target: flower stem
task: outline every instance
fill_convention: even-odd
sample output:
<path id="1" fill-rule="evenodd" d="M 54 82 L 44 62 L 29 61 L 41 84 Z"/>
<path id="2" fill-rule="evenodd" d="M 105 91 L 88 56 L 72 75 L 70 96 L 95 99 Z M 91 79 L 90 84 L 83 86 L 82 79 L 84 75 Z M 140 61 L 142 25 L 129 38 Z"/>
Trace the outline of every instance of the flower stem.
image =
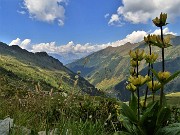
<path id="1" fill-rule="evenodd" d="M 163 44 L 162 49 L 162 72 L 166 71 L 165 70 L 165 66 L 164 53 L 164 45 L 163 32 L 162 26 L 160 27 L 161 31 L 161 39 Z M 162 85 L 161 89 L 160 100 L 160 106 L 162 106 L 162 102 L 163 96 L 164 87 Z"/>
<path id="2" fill-rule="evenodd" d="M 147 98 L 148 91 L 148 87 L 147 85 L 146 89 L 144 102 L 144 106 L 146 106 Z M 150 76 L 150 68 L 151 64 L 149 62 L 148 69 L 148 76 Z M 151 56 L 151 45 L 149 43 L 149 50 Z"/>
<path id="3" fill-rule="evenodd" d="M 139 121 L 140 118 L 140 100 L 139 102 L 140 98 L 139 91 L 139 86 L 137 86 L 137 90 L 138 102 L 138 117 L 137 115 Z M 138 78 L 139 73 L 138 69 L 139 71 L 138 66 L 138 59 L 137 62 L 137 72 L 136 77 Z"/>
<path id="4" fill-rule="evenodd" d="M 152 94 L 153 98 L 152 96 L 153 102 L 154 104 L 155 98 L 155 93 L 153 92 Z"/>

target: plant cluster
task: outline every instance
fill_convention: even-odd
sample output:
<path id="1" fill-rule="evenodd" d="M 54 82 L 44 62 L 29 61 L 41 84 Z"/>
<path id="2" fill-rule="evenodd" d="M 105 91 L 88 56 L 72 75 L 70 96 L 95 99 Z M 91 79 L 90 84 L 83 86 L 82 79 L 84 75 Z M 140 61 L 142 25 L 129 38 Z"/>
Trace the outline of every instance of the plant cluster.
<path id="1" fill-rule="evenodd" d="M 49 132 L 57 128 L 59 130 L 59 134 L 66 134 L 67 131 L 69 135 L 70 134 L 93 134 L 91 135 L 98 134 L 108 134 L 114 132 L 114 127 L 119 123 L 113 123 L 117 121 L 116 109 L 114 106 L 119 104 L 115 99 L 111 99 L 100 97 L 93 97 L 86 95 L 82 95 L 70 94 L 63 92 L 59 93 L 51 91 L 52 92 L 44 93 L 39 90 L 33 92 L 28 92 L 28 94 L 24 96 L 17 94 L 14 96 L 8 98 L 1 96 L 0 99 L 1 104 L 0 105 L 0 119 L 3 119 L 7 117 L 14 119 L 15 127 L 10 130 L 12 134 L 22 135 L 26 134 L 23 131 L 23 127 L 25 127 L 35 134 L 36 134 L 40 131 L 45 131 Z"/>
<path id="2" fill-rule="evenodd" d="M 168 125 L 171 115 L 171 110 L 166 103 L 166 101 L 164 93 L 164 89 L 165 85 L 179 75 L 180 71 L 177 72 L 171 75 L 171 73 L 165 70 L 165 62 L 164 58 L 165 48 L 171 46 L 170 42 L 170 38 L 166 37 L 165 39 L 163 36 L 163 26 L 167 25 L 166 21 L 167 19 L 167 14 L 161 13 L 159 18 L 157 17 L 152 20 L 155 25 L 160 28 L 161 32 L 161 36 L 153 35 L 149 35 L 143 38 L 145 42 L 149 47 L 149 53 L 145 54 L 144 50 L 136 49 L 138 50 L 130 50 L 129 54 L 131 59 L 130 64 L 131 62 L 130 76 L 128 80 L 129 84 L 125 87 L 131 91 L 131 98 L 129 102 L 129 106 L 124 103 L 121 105 L 121 109 L 120 114 L 118 117 L 119 121 L 124 125 L 125 130 L 115 133 L 118 134 L 123 134 L 128 135 L 132 134 L 141 135 L 156 135 L 167 134 L 165 135 L 175 134 L 180 131 L 177 127 L 179 127 L 180 123 Z M 162 71 L 156 72 L 153 68 L 154 62 L 158 59 L 158 55 L 152 52 L 152 46 L 156 46 L 162 49 Z M 140 75 L 139 70 L 139 66 L 142 60 L 146 60 L 146 63 L 148 63 L 148 74 L 145 76 Z M 140 89 L 142 85 L 146 85 L 146 87 L 144 103 L 140 101 Z M 152 102 L 147 103 L 147 96 L 150 90 L 152 94 Z M 155 102 L 155 93 L 160 89 L 160 99 Z M 170 128 L 174 126 L 176 128 Z"/>

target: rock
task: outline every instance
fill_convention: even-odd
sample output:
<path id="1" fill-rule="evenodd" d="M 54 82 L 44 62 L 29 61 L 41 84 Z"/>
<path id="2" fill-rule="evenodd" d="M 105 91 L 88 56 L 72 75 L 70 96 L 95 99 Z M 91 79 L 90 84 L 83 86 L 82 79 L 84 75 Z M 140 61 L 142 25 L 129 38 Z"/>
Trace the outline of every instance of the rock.
<path id="1" fill-rule="evenodd" d="M 8 135 L 10 130 L 13 126 L 13 119 L 9 118 L 7 118 L 3 120 L 0 120 L 0 135 Z"/>

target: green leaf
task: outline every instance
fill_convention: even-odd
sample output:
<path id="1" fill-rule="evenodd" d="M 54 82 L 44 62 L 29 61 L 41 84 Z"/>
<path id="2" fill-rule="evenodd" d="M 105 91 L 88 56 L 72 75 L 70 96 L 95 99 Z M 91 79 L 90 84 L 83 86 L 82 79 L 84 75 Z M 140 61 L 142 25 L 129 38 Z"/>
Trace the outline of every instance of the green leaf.
<path id="1" fill-rule="evenodd" d="M 158 77 L 158 73 L 153 69 L 150 69 L 151 71 L 155 76 L 158 80 L 160 83 L 161 81 L 162 80 Z"/>
<path id="2" fill-rule="evenodd" d="M 156 109 L 157 111 L 158 107 L 158 101 L 155 101 L 153 104 L 149 105 L 143 114 L 140 120 L 140 124 L 143 125 L 146 120 L 147 122 L 147 119 L 153 115 Z"/>
<path id="3" fill-rule="evenodd" d="M 162 104 L 165 108 L 167 106 L 167 102 L 166 97 L 164 92 L 163 91 L 162 100 Z"/>
<path id="4" fill-rule="evenodd" d="M 157 126 L 159 126 L 163 124 L 165 123 L 163 122 L 165 122 L 170 118 L 171 114 L 171 110 L 169 108 L 165 107 L 163 107 L 163 109 L 162 107 L 160 111 L 159 111 L 156 123 Z"/>
<path id="5" fill-rule="evenodd" d="M 123 125 L 128 132 L 131 133 L 133 132 L 133 124 L 131 123 L 130 122 L 128 118 L 121 114 L 120 115 L 118 118 L 118 119 Z"/>
<path id="6" fill-rule="evenodd" d="M 145 133 L 152 133 L 153 135 L 154 131 L 154 130 L 156 126 L 156 121 L 159 108 L 159 104 L 158 101 L 155 101 L 155 102 L 148 105 L 147 108 L 144 112 L 140 120 L 140 125 L 142 128 L 143 129 L 147 132 Z"/>
<path id="7" fill-rule="evenodd" d="M 180 74 L 180 71 L 178 71 L 176 72 L 167 79 L 164 83 L 165 84 L 166 84 L 175 78 Z"/>
<path id="8" fill-rule="evenodd" d="M 134 112 L 136 116 L 137 113 L 138 103 L 137 96 L 135 92 L 132 92 L 131 94 L 131 98 L 129 102 L 129 106 Z"/>
<path id="9" fill-rule="evenodd" d="M 122 114 L 128 118 L 131 122 L 136 124 L 138 121 L 136 115 L 132 109 L 124 103 L 122 105 Z"/>
<path id="10" fill-rule="evenodd" d="M 153 46 L 158 46 L 156 47 L 162 48 L 163 44 L 158 43 L 153 41 L 151 41 L 151 42 Z"/>
<path id="11" fill-rule="evenodd" d="M 158 130 L 155 135 L 180 135 L 180 123 L 175 123 L 171 124 Z"/>

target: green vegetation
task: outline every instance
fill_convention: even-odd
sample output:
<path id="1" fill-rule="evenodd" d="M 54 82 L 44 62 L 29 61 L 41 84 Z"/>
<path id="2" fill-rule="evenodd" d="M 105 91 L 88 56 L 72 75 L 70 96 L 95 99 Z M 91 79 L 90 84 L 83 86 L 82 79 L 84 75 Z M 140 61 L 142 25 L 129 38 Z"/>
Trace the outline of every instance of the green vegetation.
<path id="1" fill-rule="evenodd" d="M 12 95 L 13 95 L 17 92 L 22 92 L 26 93 L 28 91 L 36 91 L 38 86 L 38 88 L 43 90 L 44 91 L 51 91 L 51 89 L 58 92 L 62 91 L 71 93 L 72 89 L 76 93 L 87 93 L 93 95 L 95 95 L 99 93 L 94 87 L 94 86 L 81 77 L 79 78 L 78 82 L 74 88 L 74 86 L 75 80 L 76 82 L 75 74 L 65 67 L 57 60 L 49 56 L 48 55 L 48 54 L 44 52 L 36 53 L 31 53 L 24 50 L 17 46 L 9 46 L 5 44 L 1 43 L 0 44 L 0 54 L 1 52 L 0 59 L 0 76 L 1 74 L 0 82 L 1 88 L 0 86 L 0 91 L 7 96 Z"/>
<path id="2" fill-rule="evenodd" d="M 100 135 L 110 134 L 114 132 L 113 126 L 116 126 L 117 123 L 113 123 L 116 119 L 116 110 L 113 106 L 121 104 L 115 100 L 98 97 L 85 96 L 69 95 L 65 93 L 58 94 L 52 93 L 49 95 L 42 93 L 29 93 L 25 96 L 20 98 L 17 94 L 15 97 L 6 98 L 4 97 L 0 97 L 0 119 L 5 119 L 3 118 L 10 117 L 14 119 L 15 127 L 10 130 L 12 134 L 20 135 L 20 134 L 24 135 L 23 127 L 27 128 L 26 132 L 33 132 L 37 134 L 40 131 L 45 131 L 49 132 L 57 128 L 59 133 L 63 135 L 66 133 L 76 135 L 82 134 L 95 135 L 93 134 Z"/>
<path id="3" fill-rule="evenodd" d="M 128 42 L 126 48 L 117 50 L 111 47 L 100 51 L 105 54 L 109 53 L 110 56 L 103 55 L 101 64 L 105 66 L 105 70 L 98 70 L 92 74 L 96 77 L 105 73 L 105 77 L 103 81 L 99 83 L 98 79 L 93 78 L 93 80 L 98 86 L 111 88 L 126 75 L 129 75 L 128 82 L 126 89 L 132 94 L 129 102 L 124 103 L 116 99 L 104 97 L 103 93 L 96 89 L 79 75 L 84 74 L 80 71 L 75 74 L 62 65 L 63 64 L 49 56 L 45 52 L 35 53 L 31 53 L 16 46 L 8 46 L 2 43 L 0 45 L 0 119 L 13 118 L 13 126 L 8 129 L 8 135 L 36 135 L 40 134 L 67 135 L 130 135 L 134 134 L 139 135 L 175 135 L 180 133 L 180 93 L 170 93 L 165 96 L 164 89 L 167 85 L 180 74 L 180 71 L 173 73 L 167 70 L 166 66 L 165 55 L 169 58 L 177 56 L 172 53 L 166 54 L 165 48 L 170 46 L 170 39 L 163 37 L 162 28 L 166 23 L 167 14 L 161 14 L 160 17 L 153 20 L 156 26 L 161 27 L 161 37 L 153 35 L 144 38 L 148 48 L 143 45 L 136 44 L 133 48 Z M 162 62 L 158 57 L 159 51 L 154 51 L 155 46 L 160 47 L 162 51 Z M 146 72 L 149 75 L 143 76 L 144 66 L 147 62 L 148 64 Z M 163 71 L 160 71 L 155 68 L 155 65 L 159 63 Z M 121 51 L 120 55 L 113 55 L 109 49 L 117 52 Z M 126 56 L 127 49 L 133 49 L 129 52 L 130 58 Z M 90 63 L 88 58 L 84 63 L 84 67 Z M 118 62 L 119 60 L 125 64 L 123 68 Z M 98 66 L 98 60 L 91 64 Z M 95 69 L 91 68 L 87 68 L 86 72 Z M 114 64 L 117 68 L 111 72 Z M 102 96 L 89 96 L 92 95 L 101 95 Z M 144 95 L 141 94 L 144 88 Z M 94 55 L 89 56 L 94 58 Z M 156 64 L 155 61 L 160 61 Z"/>
<path id="4" fill-rule="evenodd" d="M 131 98 L 129 102 L 129 107 L 126 103 L 122 103 L 120 112 L 119 116 L 119 120 L 124 126 L 125 130 L 119 131 L 115 134 L 126 134 L 131 135 L 129 134 L 146 135 L 161 135 L 180 134 L 180 123 L 174 123 L 177 121 L 172 121 L 171 120 L 172 124 L 168 124 L 172 117 L 171 108 L 175 113 L 174 118 L 179 120 L 179 111 L 176 107 L 170 108 L 167 104 L 164 92 L 164 88 L 166 85 L 168 83 L 179 75 L 180 71 L 178 71 L 171 75 L 170 71 L 165 71 L 165 59 L 164 61 L 165 48 L 171 46 L 169 42 L 170 42 L 170 38 L 163 38 L 163 32 L 162 27 L 166 25 L 167 14 L 163 14 L 161 13 L 159 19 L 157 16 L 153 21 L 154 24 L 161 29 L 161 37 L 154 35 L 149 35 L 144 38 L 146 42 L 149 46 L 149 54 L 145 54 L 143 50 L 138 49 L 134 51 L 130 50 L 129 54 L 131 58 L 131 63 L 130 76 L 128 80 L 129 84 L 125 87 L 131 92 Z M 162 71 L 157 72 L 153 68 L 153 64 L 159 56 L 151 51 L 151 45 L 157 46 L 162 49 Z M 144 58 L 148 64 L 149 63 L 148 75 L 144 76 L 141 76 L 139 70 L 139 65 Z M 147 83 L 146 93 L 145 91 L 145 97 L 143 101 L 145 103 L 141 103 L 140 96 L 140 91 L 141 87 Z M 147 98 L 148 90 L 150 90 L 152 95 L 152 101 L 147 103 Z M 155 95 L 159 89 L 160 93 L 159 99 L 155 101 Z M 154 77 L 156 77 L 156 81 Z M 150 73 L 151 70 L 151 75 Z"/>

